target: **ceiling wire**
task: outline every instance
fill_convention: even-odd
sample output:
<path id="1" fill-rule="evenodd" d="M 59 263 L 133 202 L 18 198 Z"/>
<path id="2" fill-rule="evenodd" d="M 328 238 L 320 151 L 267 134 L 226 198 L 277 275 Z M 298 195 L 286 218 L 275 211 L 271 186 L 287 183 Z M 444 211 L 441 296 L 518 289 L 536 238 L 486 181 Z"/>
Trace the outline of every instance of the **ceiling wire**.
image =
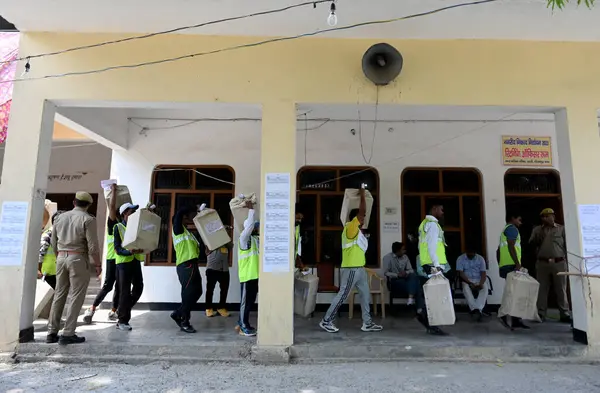
<path id="1" fill-rule="evenodd" d="M 193 29 L 233 21 L 284 12 L 293 9 L 308 6 L 316 7 L 316 4 L 327 2 L 331 0 L 317 0 L 294 4 L 289 6 L 232 17 L 225 18 L 197 24 L 180 27 L 141 35 L 133 36 L 115 40 L 106 41 L 98 43 L 74 47 L 63 50 L 38 54 L 25 56 L 10 60 L 0 62 L 0 65 L 39 58 L 59 55 L 67 53 L 90 49 L 122 43 L 137 40 L 141 40 L 162 35 L 170 34 L 186 30 Z"/>
<path id="2" fill-rule="evenodd" d="M 345 26 L 331 28 L 290 36 L 268 39 L 247 44 L 243 44 L 207 51 L 194 53 L 151 61 L 129 64 L 116 65 L 92 70 L 68 72 L 64 73 L 46 75 L 38 77 L 31 77 L 1 81 L 0 83 L 26 82 L 75 76 L 80 76 L 101 73 L 121 69 L 132 69 L 179 61 L 196 57 L 206 56 L 215 54 L 260 46 L 280 42 L 289 41 L 302 38 L 320 35 L 331 32 L 349 30 L 366 26 L 387 24 L 431 15 L 456 8 L 472 6 L 502 1 L 505 0 L 479 0 L 479 1 L 460 3 L 406 16 L 389 19 L 362 22 Z"/>

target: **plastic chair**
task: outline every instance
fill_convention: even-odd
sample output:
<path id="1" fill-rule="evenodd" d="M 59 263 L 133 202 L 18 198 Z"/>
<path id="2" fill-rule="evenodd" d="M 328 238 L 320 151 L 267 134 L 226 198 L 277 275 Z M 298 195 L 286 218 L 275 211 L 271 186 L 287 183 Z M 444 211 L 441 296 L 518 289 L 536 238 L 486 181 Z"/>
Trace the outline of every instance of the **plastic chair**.
<path id="1" fill-rule="evenodd" d="M 378 276 L 376 272 L 370 269 L 365 269 L 367 273 L 368 277 L 368 281 L 373 308 L 373 315 L 376 316 L 377 314 L 377 301 L 378 299 L 382 310 L 382 318 L 385 318 L 385 310 L 386 288 L 386 281 L 383 277 Z M 353 289 L 349 296 L 349 319 L 353 318 L 354 305 L 355 301 L 355 297 L 358 293 L 357 289 Z"/>

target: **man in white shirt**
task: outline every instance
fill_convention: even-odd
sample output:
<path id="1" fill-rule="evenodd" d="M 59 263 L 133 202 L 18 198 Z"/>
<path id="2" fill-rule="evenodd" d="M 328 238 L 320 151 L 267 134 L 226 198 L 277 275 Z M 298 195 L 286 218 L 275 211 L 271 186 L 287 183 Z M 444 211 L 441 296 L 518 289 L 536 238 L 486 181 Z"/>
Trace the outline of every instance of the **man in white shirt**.
<path id="1" fill-rule="evenodd" d="M 476 314 L 478 321 L 481 321 L 484 315 L 483 310 L 486 304 L 488 294 L 488 290 L 486 270 L 486 264 L 484 258 L 476 253 L 472 248 L 468 248 L 466 252 L 457 259 L 456 269 L 461 280 L 463 292 L 469 306 L 471 314 Z"/>

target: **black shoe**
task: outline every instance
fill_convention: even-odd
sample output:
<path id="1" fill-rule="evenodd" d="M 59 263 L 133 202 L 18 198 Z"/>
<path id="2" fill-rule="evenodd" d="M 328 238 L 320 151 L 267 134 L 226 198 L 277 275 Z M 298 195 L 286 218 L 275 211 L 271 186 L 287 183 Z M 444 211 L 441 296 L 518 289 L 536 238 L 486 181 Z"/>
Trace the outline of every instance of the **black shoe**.
<path id="1" fill-rule="evenodd" d="M 445 332 L 438 327 L 431 327 L 427 329 L 427 333 L 431 335 L 442 336 L 448 336 L 449 334 Z"/>
<path id="2" fill-rule="evenodd" d="M 560 322 L 563 323 L 567 323 L 572 324 L 573 322 L 572 317 L 567 315 L 560 317 Z"/>
<path id="3" fill-rule="evenodd" d="M 182 324 L 180 328 L 181 330 L 182 331 L 188 333 L 196 333 L 196 331 L 189 323 L 187 324 Z"/>
<path id="4" fill-rule="evenodd" d="M 423 314 L 419 313 L 418 315 L 417 313 L 417 318 L 418 322 L 420 322 L 425 328 L 429 329 L 429 326 L 427 318 Z"/>
<path id="5" fill-rule="evenodd" d="M 491 317 L 492 315 L 493 314 L 483 311 L 481 311 L 481 314 L 485 317 Z"/>
<path id="6" fill-rule="evenodd" d="M 515 319 L 517 320 L 513 320 L 513 327 L 515 328 L 519 328 L 527 330 L 531 329 L 528 325 L 524 324 L 521 319 Z"/>
<path id="7" fill-rule="evenodd" d="M 175 311 L 170 314 L 171 319 L 177 324 L 177 326 L 181 328 L 182 324 L 182 323 L 181 319 L 177 313 Z"/>
<path id="8" fill-rule="evenodd" d="M 483 318 L 483 314 L 482 311 L 478 310 L 476 310 L 477 314 L 476 318 L 477 322 L 482 322 Z"/>
<path id="9" fill-rule="evenodd" d="M 59 340 L 59 344 L 61 345 L 76 344 L 84 343 L 85 341 L 85 337 L 79 337 L 76 335 L 72 335 L 74 336 L 60 336 Z"/>
<path id="10" fill-rule="evenodd" d="M 507 316 L 503 316 L 499 318 L 499 319 L 502 325 L 506 328 L 512 331 L 513 330 L 514 330 L 512 326 L 508 323 Z"/>
<path id="11" fill-rule="evenodd" d="M 55 333 L 51 333 L 53 334 L 48 334 L 46 338 L 46 343 L 49 344 L 53 344 L 58 342 L 59 340 L 59 338 L 57 334 Z"/>

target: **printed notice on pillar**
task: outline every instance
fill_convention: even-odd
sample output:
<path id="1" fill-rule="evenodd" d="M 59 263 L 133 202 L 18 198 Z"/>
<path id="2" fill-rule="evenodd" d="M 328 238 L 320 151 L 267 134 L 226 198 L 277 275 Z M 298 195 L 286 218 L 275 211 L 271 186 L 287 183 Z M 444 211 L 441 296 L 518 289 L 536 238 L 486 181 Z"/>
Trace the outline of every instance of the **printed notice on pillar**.
<path id="1" fill-rule="evenodd" d="M 590 274 L 600 274 L 600 205 L 579 205 L 579 213 L 580 229 L 582 238 L 583 254 L 587 271 Z"/>
<path id="2" fill-rule="evenodd" d="M 290 222 L 290 173 L 267 173 L 265 187 L 265 215 L 264 232 L 261 236 L 264 242 L 263 268 L 263 272 L 269 273 L 290 272 L 290 235 L 291 231 Z"/>
<path id="3" fill-rule="evenodd" d="M 0 266 L 18 266 L 22 265 L 23 250 L 26 232 L 28 210 L 29 202 L 11 201 L 5 201 L 2 205 L 2 210 L 0 214 Z"/>

